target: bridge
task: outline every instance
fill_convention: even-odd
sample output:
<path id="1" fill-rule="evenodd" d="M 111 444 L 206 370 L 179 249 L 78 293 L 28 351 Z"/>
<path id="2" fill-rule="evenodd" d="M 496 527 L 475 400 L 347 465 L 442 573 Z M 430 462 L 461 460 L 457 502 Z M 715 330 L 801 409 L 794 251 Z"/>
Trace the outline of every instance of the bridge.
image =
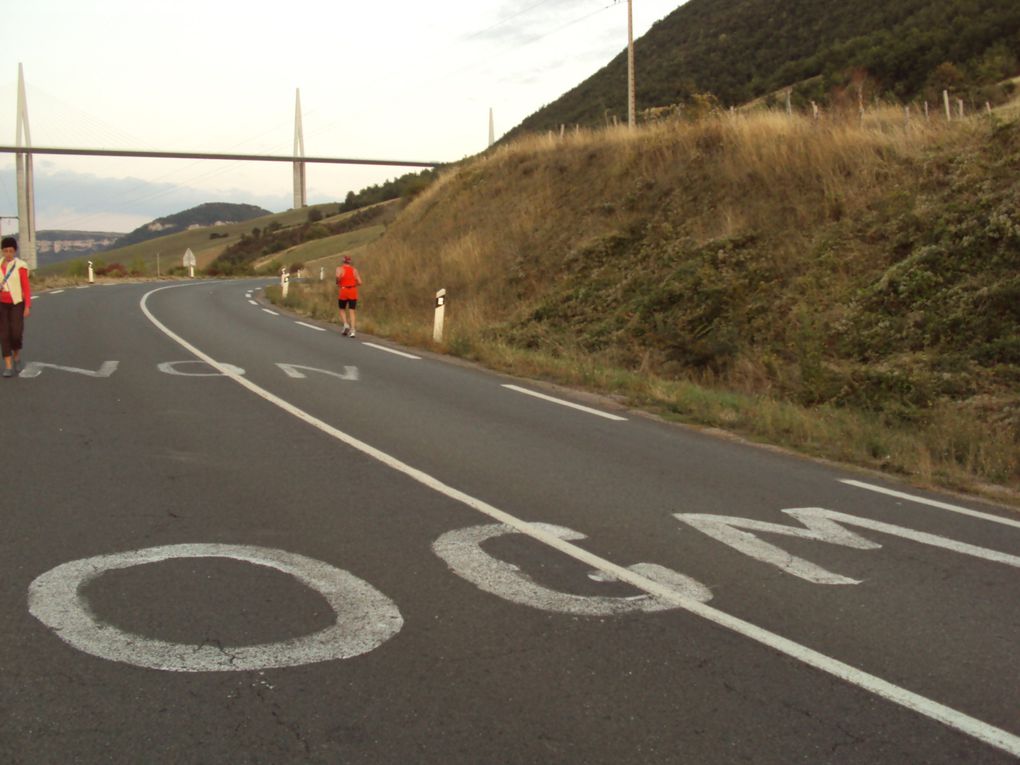
<path id="1" fill-rule="evenodd" d="M 294 193 L 294 209 L 307 207 L 306 164 L 335 164 L 433 168 L 447 163 L 435 161 L 322 157 L 305 155 L 301 117 L 300 90 L 296 92 L 294 153 L 287 155 L 110 149 L 35 147 L 31 145 L 23 67 L 19 64 L 16 146 L 0 145 L 0 154 L 16 154 L 16 162 L 20 257 L 34 270 L 37 266 L 33 167 L 32 160 L 33 155 L 98 156 L 211 160 L 286 162 L 293 163 Z"/>

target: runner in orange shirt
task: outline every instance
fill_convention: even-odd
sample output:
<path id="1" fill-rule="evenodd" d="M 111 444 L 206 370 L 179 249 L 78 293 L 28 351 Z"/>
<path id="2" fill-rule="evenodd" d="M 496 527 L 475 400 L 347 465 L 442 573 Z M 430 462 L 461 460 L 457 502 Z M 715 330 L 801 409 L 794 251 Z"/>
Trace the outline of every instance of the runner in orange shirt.
<path id="1" fill-rule="evenodd" d="M 356 268 L 352 265 L 352 258 L 346 254 L 343 258 L 343 264 L 336 269 L 336 283 L 338 287 L 338 306 L 341 318 L 344 324 L 343 334 L 352 338 L 356 336 L 356 311 L 358 295 L 358 288 L 362 283 L 360 275 Z"/>

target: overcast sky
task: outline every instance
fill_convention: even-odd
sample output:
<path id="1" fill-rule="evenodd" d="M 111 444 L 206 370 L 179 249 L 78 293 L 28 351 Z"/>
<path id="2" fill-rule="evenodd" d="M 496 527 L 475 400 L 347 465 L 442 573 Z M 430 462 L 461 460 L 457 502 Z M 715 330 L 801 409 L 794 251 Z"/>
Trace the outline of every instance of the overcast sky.
<path id="1" fill-rule="evenodd" d="M 300 88 L 306 155 L 447 162 L 480 152 L 487 146 L 489 109 L 493 109 L 497 137 L 601 68 L 626 47 L 626 0 L 475 0 L 471 2 L 266 0 L 94 0 L 33 0 L 9 4 L 4 15 L 4 42 L 0 51 L 0 145 L 15 144 L 18 63 L 24 64 L 31 139 L 35 146 L 287 154 L 293 151 L 295 95 Z M 208 201 L 246 202 L 279 212 L 292 206 L 292 169 L 290 164 L 39 156 L 35 158 L 37 228 L 129 231 L 147 221 Z M 342 201 L 346 194 L 407 172 L 405 168 L 308 165 L 308 202 Z M 635 38 L 681 4 L 681 0 L 634 0 Z M 0 155 L 0 215 L 17 215 L 12 155 Z M 2 219 L 3 232 L 11 231 L 15 222 Z"/>

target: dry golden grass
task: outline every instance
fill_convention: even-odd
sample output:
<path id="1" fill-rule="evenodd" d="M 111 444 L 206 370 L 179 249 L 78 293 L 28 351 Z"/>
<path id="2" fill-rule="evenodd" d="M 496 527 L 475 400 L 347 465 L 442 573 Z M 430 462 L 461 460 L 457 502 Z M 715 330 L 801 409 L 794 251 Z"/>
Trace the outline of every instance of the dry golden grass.
<path id="1" fill-rule="evenodd" d="M 365 280 L 358 325 L 366 332 L 476 360 L 494 368 L 608 394 L 685 422 L 722 428 L 826 458 L 893 471 L 939 485 L 977 490 L 983 482 L 1016 487 L 1020 482 L 1020 457 L 1013 428 L 976 421 L 968 408 L 940 402 L 920 422 L 896 426 L 871 413 L 827 406 L 804 406 L 781 395 L 801 385 L 805 360 L 791 357 L 815 323 L 831 325 L 842 319 L 837 301 L 823 305 L 825 295 L 849 293 L 876 255 L 868 231 L 827 248 L 825 238 L 833 226 L 853 221 L 876 200 L 907 196 L 930 155 L 943 147 L 980 139 L 988 124 L 978 119 L 952 123 L 915 116 L 908 123 L 901 106 L 867 114 L 826 115 L 820 120 L 764 111 L 714 117 L 694 123 L 677 122 L 529 137 L 451 169 L 410 204 L 383 237 L 358 250 L 356 262 Z M 788 354 L 740 355 L 725 372 L 667 369 L 653 348 L 634 354 L 619 326 L 628 316 L 609 316 L 611 305 L 623 302 L 626 288 L 614 266 L 624 246 L 628 273 L 668 274 L 663 262 L 682 269 L 685 250 L 726 246 L 741 237 L 753 239 L 757 256 L 770 260 L 770 272 L 789 282 L 796 305 L 775 306 L 776 336 L 787 335 Z M 571 334 L 572 309 L 605 300 L 608 342 L 596 353 Z M 334 288 L 329 284 L 305 286 L 287 302 L 319 318 L 335 320 Z M 438 347 L 431 338 L 434 293 L 440 287 L 448 290 L 447 335 Z M 573 273 L 605 275 L 596 295 L 577 294 Z M 575 320 L 590 340 L 598 311 Z M 523 338 L 512 329 L 527 325 Z M 822 252 L 826 268 L 816 267 Z"/>

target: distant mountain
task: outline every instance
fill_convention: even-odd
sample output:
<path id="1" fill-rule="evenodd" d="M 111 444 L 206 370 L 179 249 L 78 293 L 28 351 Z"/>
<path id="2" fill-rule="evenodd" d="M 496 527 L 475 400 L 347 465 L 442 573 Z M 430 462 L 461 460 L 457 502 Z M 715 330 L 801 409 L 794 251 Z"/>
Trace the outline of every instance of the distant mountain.
<path id="1" fill-rule="evenodd" d="M 710 93 L 722 106 L 739 105 L 795 85 L 794 97 L 803 105 L 808 99 L 826 103 L 851 86 L 863 86 L 865 98 L 888 95 L 905 101 L 917 98 L 940 99 L 942 87 L 979 105 L 996 97 L 988 90 L 1001 80 L 1020 74 L 1020 2 L 1016 0 L 894 0 L 690 0 L 657 23 L 635 43 L 637 110 L 690 103 Z M 602 126 L 610 117 L 627 120 L 627 66 L 625 49 L 599 72 L 523 121 L 508 137 L 521 132 L 556 130 L 562 125 Z"/>
<path id="2" fill-rule="evenodd" d="M 195 228 L 241 222 L 272 214 L 269 210 L 254 205 L 226 203 L 205 203 L 196 207 L 168 216 L 159 218 L 138 228 L 117 240 L 113 246 L 119 248 Z"/>
<path id="3" fill-rule="evenodd" d="M 117 232 L 106 232 L 59 230 L 44 230 L 36 232 L 36 242 L 38 262 L 40 266 L 81 257 L 106 249 L 125 234 Z"/>

